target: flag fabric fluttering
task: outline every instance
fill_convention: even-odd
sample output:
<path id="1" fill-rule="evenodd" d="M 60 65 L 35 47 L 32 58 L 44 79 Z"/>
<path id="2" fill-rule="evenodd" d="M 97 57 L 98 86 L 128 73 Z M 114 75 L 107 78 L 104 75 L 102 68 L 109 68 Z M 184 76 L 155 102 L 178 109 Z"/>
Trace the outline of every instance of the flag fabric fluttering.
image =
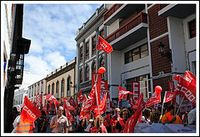
<path id="1" fill-rule="evenodd" d="M 137 122 L 138 121 L 143 109 L 145 108 L 145 103 L 143 99 L 143 93 L 141 93 L 139 98 L 138 101 L 138 107 L 137 109 L 131 117 L 126 121 L 125 126 L 123 130 L 123 133 L 134 133 L 134 129 Z"/>
<path id="2" fill-rule="evenodd" d="M 41 116 L 41 113 L 39 109 L 29 100 L 27 96 L 25 96 L 24 99 L 24 103 L 22 111 L 20 115 L 20 122 L 17 124 L 16 129 L 16 133 L 33 133 L 33 128 L 34 128 L 33 126 L 34 122 L 37 118 Z"/>
<path id="3" fill-rule="evenodd" d="M 163 101 L 165 102 L 163 103 L 166 103 L 172 101 L 179 93 L 180 92 L 174 91 L 175 92 L 167 91 L 166 90 L 166 94 Z"/>
<path id="4" fill-rule="evenodd" d="M 102 114 L 106 111 L 107 105 L 106 107 L 107 103 L 107 93 L 106 93 L 103 98 L 103 99 L 100 103 L 99 107 L 99 111 L 97 105 L 94 109 L 94 112 L 95 116 L 93 117 L 96 117 Z"/>
<path id="5" fill-rule="evenodd" d="M 118 95 L 118 99 L 121 100 L 125 97 L 123 96 L 126 96 L 128 94 L 133 94 L 133 92 L 128 91 L 124 88 L 120 86 L 118 86 L 118 91 L 119 89 Z"/>
<path id="6" fill-rule="evenodd" d="M 161 102 L 161 94 L 162 88 L 160 86 L 156 86 L 155 89 L 155 90 L 152 96 L 148 99 L 146 103 L 146 107 L 149 107 L 153 105 L 157 104 Z"/>
<path id="7" fill-rule="evenodd" d="M 98 36 L 98 42 L 96 48 L 98 50 L 102 50 L 106 52 L 107 53 L 111 53 L 113 50 L 112 46 L 104 39 L 100 36 Z"/>
<path id="8" fill-rule="evenodd" d="M 190 71 L 186 71 L 184 74 L 184 76 L 177 75 L 174 77 L 173 78 L 178 82 L 176 86 L 175 91 L 178 91 L 182 93 L 182 95 L 184 95 L 195 107 L 196 103 L 196 79 L 195 75 L 191 72 Z"/>

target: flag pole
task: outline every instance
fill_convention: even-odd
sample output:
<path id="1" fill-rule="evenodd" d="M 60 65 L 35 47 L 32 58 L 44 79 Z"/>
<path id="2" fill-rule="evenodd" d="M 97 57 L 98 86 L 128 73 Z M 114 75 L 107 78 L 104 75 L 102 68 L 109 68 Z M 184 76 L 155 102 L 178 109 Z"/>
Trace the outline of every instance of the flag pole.
<path id="1" fill-rule="evenodd" d="M 164 98 L 162 103 L 161 112 L 160 118 L 158 123 L 159 123 L 162 117 L 163 113 L 164 105 L 166 97 L 166 92 L 165 90 Z"/>
<path id="2" fill-rule="evenodd" d="M 177 115 L 183 102 L 184 100 L 184 98 L 183 95 L 179 106 L 176 112 L 176 116 Z"/>
<path id="3" fill-rule="evenodd" d="M 98 112 L 100 114 L 99 104 L 98 101 L 97 90 L 96 83 L 97 85 L 98 75 L 100 74 L 96 73 L 96 75 L 97 75 L 95 80 L 95 84 L 93 85 L 95 89 L 96 99 Z"/>

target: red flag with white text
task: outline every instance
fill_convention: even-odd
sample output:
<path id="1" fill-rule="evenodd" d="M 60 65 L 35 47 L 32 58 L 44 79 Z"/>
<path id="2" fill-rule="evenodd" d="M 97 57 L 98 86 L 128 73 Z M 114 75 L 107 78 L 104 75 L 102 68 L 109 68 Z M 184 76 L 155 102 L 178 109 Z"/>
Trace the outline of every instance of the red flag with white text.
<path id="1" fill-rule="evenodd" d="M 41 113 L 39 109 L 35 106 L 34 105 L 28 98 L 29 97 L 25 96 L 24 101 L 24 103 L 23 108 L 21 113 L 20 118 L 22 121 L 30 122 L 30 123 L 35 121 L 37 118 L 41 116 Z"/>
<path id="2" fill-rule="evenodd" d="M 196 105 L 196 79 L 195 75 L 191 72 L 190 71 L 186 71 L 184 74 L 184 76 L 177 75 L 173 78 L 177 81 L 178 81 L 177 85 L 176 86 L 175 91 L 179 91 L 180 92 L 194 105 Z"/>
<path id="3" fill-rule="evenodd" d="M 104 39 L 100 36 L 98 36 L 98 43 L 96 47 L 97 50 L 102 50 L 106 52 L 107 53 L 111 53 L 113 50 L 112 46 Z"/>
<path id="4" fill-rule="evenodd" d="M 166 91 L 166 94 L 163 101 L 164 101 L 164 103 L 170 102 L 172 100 L 178 95 L 178 92 L 177 91 L 173 92 L 169 91 Z"/>

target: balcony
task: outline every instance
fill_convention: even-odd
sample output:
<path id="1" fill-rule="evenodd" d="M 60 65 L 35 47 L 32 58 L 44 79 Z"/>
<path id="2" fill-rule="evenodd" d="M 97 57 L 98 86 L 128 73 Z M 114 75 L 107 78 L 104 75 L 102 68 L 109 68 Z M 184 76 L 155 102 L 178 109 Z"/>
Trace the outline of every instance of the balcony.
<path id="1" fill-rule="evenodd" d="M 104 15 L 104 21 L 109 18 L 112 14 L 118 10 L 123 4 L 114 4 Z"/>
<path id="2" fill-rule="evenodd" d="M 122 18 L 126 18 L 136 12 L 138 12 L 138 13 L 145 9 L 145 4 L 114 4 L 104 15 L 104 23 L 105 25 L 109 25 L 113 23 L 116 19 Z"/>
<path id="3" fill-rule="evenodd" d="M 109 35 L 106 39 L 113 47 L 116 50 L 120 50 L 127 47 L 128 46 L 135 43 L 140 40 L 145 39 L 143 38 L 147 37 L 147 14 L 142 12 L 141 12 L 125 24 L 115 31 Z"/>
<path id="4" fill-rule="evenodd" d="M 160 16 L 168 17 L 169 16 L 180 18 L 185 18 L 190 15 L 194 13 L 196 13 L 196 5 L 194 4 L 170 4 L 166 6 L 159 11 L 158 14 Z"/>

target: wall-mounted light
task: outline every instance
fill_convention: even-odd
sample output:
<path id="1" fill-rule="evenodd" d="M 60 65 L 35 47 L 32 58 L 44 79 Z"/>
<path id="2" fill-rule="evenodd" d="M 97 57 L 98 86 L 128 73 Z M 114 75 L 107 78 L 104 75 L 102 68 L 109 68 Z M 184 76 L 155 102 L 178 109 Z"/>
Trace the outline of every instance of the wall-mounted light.
<path id="1" fill-rule="evenodd" d="M 161 42 L 160 43 L 158 46 L 158 51 L 160 54 L 160 55 L 164 57 L 165 56 L 169 59 L 170 59 L 171 62 L 172 60 L 172 59 L 171 55 L 172 57 L 171 53 L 171 49 L 165 49 L 165 45 Z"/>

